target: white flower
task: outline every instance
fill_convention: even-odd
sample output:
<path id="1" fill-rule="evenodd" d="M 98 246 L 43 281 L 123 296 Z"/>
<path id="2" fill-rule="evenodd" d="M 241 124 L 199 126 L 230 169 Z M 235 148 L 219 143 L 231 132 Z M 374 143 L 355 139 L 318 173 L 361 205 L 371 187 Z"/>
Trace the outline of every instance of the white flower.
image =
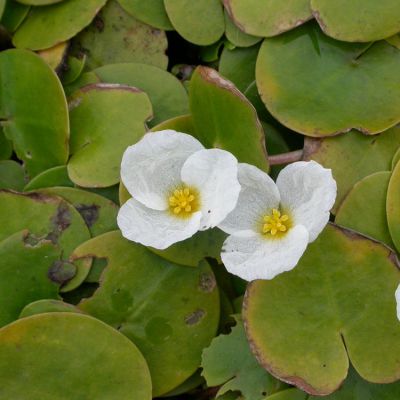
<path id="1" fill-rule="evenodd" d="M 399 285 L 395 293 L 395 295 L 397 306 L 397 317 L 400 321 L 400 285 Z"/>
<path id="2" fill-rule="evenodd" d="M 147 134 L 137 143 L 126 150 L 123 156 L 121 167 L 121 180 L 133 198 L 127 201 L 120 209 L 117 221 L 124 237 L 130 240 L 159 249 L 164 249 L 175 243 L 190 237 L 200 230 L 204 230 L 217 226 L 234 208 L 237 202 L 240 190 L 238 179 L 238 164 L 236 158 L 227 151 L 216 149 L 205 149 L 198 140 L 189 135 L 171 130 L 166 130 Z"/>
<path id="3" fill-rule="evenodd" d="M 239 181 L 242 187 L 237 206 L 218 227 L 230 235 L 226 240 L 223 246 L 221 257 L 228 271 L 248 281 L 259 279 L 271 279 L 283 272 L 294 268 L 310 242 L 314 241 L 329 221 L 329 212 L 333 205 L 336 197 L 337 187 L 330 170 L 324 168 L 316 162 L 297 162 L 289 165 L 281 171 L 275 184 L 269 176 L 255 167 L 247 164 L 239 164 Z"/>

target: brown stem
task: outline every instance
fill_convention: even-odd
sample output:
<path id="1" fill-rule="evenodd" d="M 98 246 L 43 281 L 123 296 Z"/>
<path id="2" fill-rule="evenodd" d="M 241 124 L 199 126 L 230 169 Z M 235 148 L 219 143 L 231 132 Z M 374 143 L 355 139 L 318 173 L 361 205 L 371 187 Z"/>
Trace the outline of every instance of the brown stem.
<path id="1" fill-rule="evenodd" d="M 303 154 L 303 150 L 298 150 L 290 152 L 274 155 L 268 157 L 269 163 L 271 166 L 276 165 L 288 164 L 296 161 L 300 161 L 302 158 Z"/>

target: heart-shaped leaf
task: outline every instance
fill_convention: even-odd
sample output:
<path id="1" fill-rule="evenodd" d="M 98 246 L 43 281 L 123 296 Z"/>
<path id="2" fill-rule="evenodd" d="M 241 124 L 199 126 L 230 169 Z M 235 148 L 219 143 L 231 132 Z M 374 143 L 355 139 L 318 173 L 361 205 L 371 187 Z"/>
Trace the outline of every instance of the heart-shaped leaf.
<path id="1" fill-rule="evenodd" d="M 165 7 L 169 18 L 173 26 L 181 36 L 191 43 L 204 46 L 213 44 L 218 41 L 223 34 L 225 29 L 225 25 L 223 9 L 220 0 L 164 0 Z"/>
<path id="2" fill-rule="evenodd" d="M 40 57 L 29 51 L 12 49 L 0 53 L 0 90 L 2 94 L 0 101 L 0 117 L 6 137 L 11 140 L 18 158 L 24 161 L 26 169 L 31 177 L 49 168 L 66 163 L 68 156 L 68 138 L 69 134 L 68 111 L 65 96 L 60 83 L 54 71 Z"/>
<path id="3" fill-rule="evenodd" d="M 92 71 L 99 77 L 102 82 L 121 84 L 136 87 L 144 92 L 148 95 L 153 107 L 154 117 L 149 125 L 153 126 L 163 121 L 188 113 L 189 109 L 187 92 L 179 80 L 175 78 L 172 74 L 154 66 L 143 64 L 126 63 L 122 64 L 107 65 Z"/>
<path id="4" fill-rule="evenodd" d="M 256 72 L 257 85 L 263 100 L 271 114 L 284 125 L 297 132 L 316 137 L 334 135 L 354 128 L 369 134 L 375 134 L 391 127 L 400 121 L 400 76 L 398 72 L 400 65 L 400 50 L 383 41 L 372 44 L 339 42 L 323 34 L 316 23 L 310 22 L 296 29 L 274 38 L 265 39 L 259 53 Z"/>
<path id="5" fill-rule="evenodd" d="M 355 131 L 350 132 L 346 134 L 331 138 L 317 139 L 312 139 L 306 138 L 304 145 L 304 153 L 303 158 L 306 160 L 314 160 L 326 167 L 331 169 L 338 186 L 338 194 L 334 208 L 334 212 L 341 203 L 347 194 L 356 183 L 365 177 L 379 171 L 390 171 L 392 159 L 396 151 L 400 146 L 400 127 L 397 126 L 377 136 L 367 136 Z"/>
<path id="6" fill-rule="evenodd" d="M 399 19 L 400 11 L 400 3 L 396 0 L 383 0 L 379 1 L 371 0 L 311 0 L 311 6 L 314 15 L 322 28 L 327 35 L 339 40 L 353 42 L 369 42 L 384 39 L 395 34 L 400 31 Z"/>
<path id="7" fill-rule="evenodd" d="M 391 172 L 387 171 L 381 171 L 368 176 L 357 182 L 345 198 L 338 210 L 335 220 L 336 224 L 352 229 L 382 242 L 393 248 L 393 243 L 389 231 L 386 216 L 386 195 L 388 191 L 389 180 L 391 179 Z M 395 209 L 398 208 L 397 203 Z"/>
<path id="8" fill-rule="evenodd" d="M 152 111 L 151 104 L 146 94 L 135 88 L 120 85 L 104 84 L 95 84 L 86 87 L 75 93 L 70 105 L 71 140 L 70 145 L 71 157 L 68 164 L 68 171 L 70 179 L 76 184 L 83 187 L 107 187 L 118 183 L 120 175 L 120 164 L 122 155 L 126 148 L 139 140 L 145 132 L 145 121 L 151 117 Z"/>
<path id="9" fill-rule="evenodd" d="M 310 394 L 327 395 L 337 390 L 348 374 L 349 359 L 363 378 L 371 382 L 382 383 L 394 382 L 400 378 L 399 360 L 400 356 L 400 324 L 396 316 L 396 304 L 394 294 L 400 280 L 400 273 L 396 257 L 387 247 L 360 235 L 329 224 L 316 241 L 310 245 L 294 270 L 280 275 L 271 281 L 261 280 L 252 282 L 247 290 L 243 312 L 247 335 L 254 353 L 262 365 L 274 375 L 301 388 Z"/>
<path id="10" fill-rule="evenodd" d="M 17 319 L 21 311 L 25 305 L 33 301 L 45 298 L 58 298 L 58 284 L 50 279 L 48 274 L 53 265 L 59 258 L 60 250 L 48 240 L 37 240 L 26 230 L 14 234 L 0 242 L 0 327 L 5 325 Z"/>
<path id="11" fill-rule="evenodd" d="M 13 39 L 13 44 L 18 48 L 28 48 L 34 50 L 46 49 L 73 37 L 90 23 L 98 12 L 105 4 L 107 0 L 70 0 L 46 6 L 38 7 L 34 7 L 22 24 L 15 33 Z"/>
<path id="12" fill-rule="evenodd" d="M 240 162 L 250 163 L 264 170 L 268 170 L 268 162 L 266 150 L 264 133 L 260 122 L 254 109 L 242 93 L 235 87 L 233 83 L 225 79 L 211 68 L 199 66 L 195 71 L 190 82 L 190 106 L 193 124 L 196 134 L 205 147 L 215 147 L 224 149 L 233 153 Z"/>
<path id="13" fill-rule="evenodd" d="M 196 371 L 200 363 L 201 352 L 210 342 L 216 331 L 219 320 L 219 302 L 215 279 L 210 267 L 205 262 L 197 268 L 188 268 L 171 263 L 152 253 L 141 245 L 122 239 L 120 232 L 111 232 L 93 239 L 74 252 L 74 256 L 79 257 L 92 256 L 106 259 L 108 263 L 100 279 L 100 287 L 91 298 L 80 303 L 79 308 L 117 328 L 137 345 L 146 358 L 151 372 L 153 384 L 153 396 L 158 396 L 171 390 L 183 382 Z"/>
<path id="14" fill-rule="evenodd" d="M 4 399 L 27 399 L 27 392 L 30 400 L 70 399 L 89 400 L 108 400 L 115 398 L 122 400 L 138 399 L 151 400 L 151 379 L 146 362 L 134 344 L 115 330 L 100 321 L 82 314 L 59 312 L 36 315 L 21 319 L 0 330 L 0 380 L 1 392 Z M 51 375 L 51 379 L 43 378 Z"/>
<path id="15" fill-rule="evenodd" d="M 104 65 L 113 63 L 134 62 L 149 64 L 154 65 L 163 69 L 167 69 L 168 59 L 166 55 L 167 41 L 165 33 L 155 29 L 139 21 L 129 14 L 120 6 L 116 0 L 110 0 L 94 19 L 92 24 L 73 39 L 73 46 L 72 53 L 80 58 L 83 54 L 87 56 L 86 64 L 89 69 L 93 69 Z"/>
<path id="16" fill-rule="evenodd" d="M 246 33 L 258 36 L 267 37 L 274 36 L 294 28 L 310 19 L 313 16 L 310 8 L 309 0 L 262 0 L 223 0 L 226 8 L 231 16 L 236 25 Z"/>

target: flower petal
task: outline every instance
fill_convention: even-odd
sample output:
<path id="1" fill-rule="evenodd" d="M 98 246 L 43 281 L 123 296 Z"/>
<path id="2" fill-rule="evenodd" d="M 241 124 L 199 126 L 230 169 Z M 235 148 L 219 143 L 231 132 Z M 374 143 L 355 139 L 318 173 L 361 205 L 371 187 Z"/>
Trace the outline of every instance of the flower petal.
<path id="1" fill-rule="evenodd" d="M 175 187 L 181 183 L 180 172 L 183 164 L 190 155 L 199 150 L 204 148 L 198 140 L 187 134 L 170 130 L 165 130 L 156 132 L 147 133 L 139 142 L 132 146 L 128 147 L 123 156 L 121 167 L 121 178 L 123 183 L 131 195 L 146 206 L 158 210 L 165 210 L 168 206 L 168 193 Z"/>
<path id="2" fill-rule="evenodd" d="M 136 200 L 132 198 L 125 203 L 118 212 L 117 222 L 123 236 L 128 239 L 157 249 L 164 249 L 175 243 L 186 239 L 194 235 L 199 229 L 201 216 L 201 212 L 194 212 L 190 218 L 179 218 L 172 215 L 165 211 L 154 210 L 146 207 Z"/>
<path id="3" fill-rule="evenodd" d="M 307 247 L 309 235 L 307 229 L 301 225 L 297 225 L 289 230 L 283 237 L 270 239 L 263 237 L 259 234 L 255 234 L 251 237 L 241 237 L 234 235 L 229 236 L 224 243 L 221 255 L 222 260 L 227 270 L 231 273 L 238 276 L 247 281 L 252 281 L 258 279 L 272 279 L 279 274 L 294 268 Z"/>
<path id="4" fill-rule="evenodd" d="M 280 201 L 280 195 L 277 187 L 273 180 L 264 172 L 254 166 L 240 162 L 238 170 L 238 177 L 241 188 L 239 199 L 235 208 L 219 226 L 220 229 L 230 234 L 249 230 L 255 232 L 259 223 L 264 215 L 274 208 L 278 208 Z"/>
<path id="5" fill-rule="evenodd" d="M 399 285 L 395 293 L 395 295 L 397 306 L 397 317 L 400 321 L 400 285 Z"/>
<path id="6" fill-rule="evenodd" d="M 217 226 L 234 208 L 237 202 L 240 190 L 240 185 L 237 177 L 238 173 L 238 163 L 235 157 L 230 153 L 226 151 L 218 149 L 211 149 L 207 150 L 201 150 L 193 154 L 187 159 L 182 168 L 181 175 L 182 180 L 185 184 L 195 187 L 200 193 L 200 208 L 202 213 L 201 230 L 203 230 Z"/>
<path id="7" fill-rule="evenodd" d="M 336 181 L 333 179 L 331 170 L 323 168 L 321 165 L 314 161 L 307 162 L 301 161 L 289 165 L 282 170 L 277 179 L 277 184 L 281 197 L 281 204 L 284 209 L 288 210 L 291 214 L 295 225 L 299 224 L 305 226 L 309 232 L 309 242 L 314 241 L 329 221 L 329 213 L 335 202 L 337 191 Z"/>

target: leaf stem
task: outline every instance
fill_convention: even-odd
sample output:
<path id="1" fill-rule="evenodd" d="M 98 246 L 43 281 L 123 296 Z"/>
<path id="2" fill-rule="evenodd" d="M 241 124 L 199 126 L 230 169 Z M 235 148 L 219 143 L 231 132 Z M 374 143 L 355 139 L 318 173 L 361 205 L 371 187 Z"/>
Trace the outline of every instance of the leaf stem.
<path id="1" fill-rule="evenodd" d="M 290 152 L 274 155 L 268 157 L 269 163 L 271 166 L 276 165 L 288 164 L 296 161 L 300 161 L 302 158 L 303 154 L 303 150 L 301 149 L 302 150 L 298 150 Z"/>

